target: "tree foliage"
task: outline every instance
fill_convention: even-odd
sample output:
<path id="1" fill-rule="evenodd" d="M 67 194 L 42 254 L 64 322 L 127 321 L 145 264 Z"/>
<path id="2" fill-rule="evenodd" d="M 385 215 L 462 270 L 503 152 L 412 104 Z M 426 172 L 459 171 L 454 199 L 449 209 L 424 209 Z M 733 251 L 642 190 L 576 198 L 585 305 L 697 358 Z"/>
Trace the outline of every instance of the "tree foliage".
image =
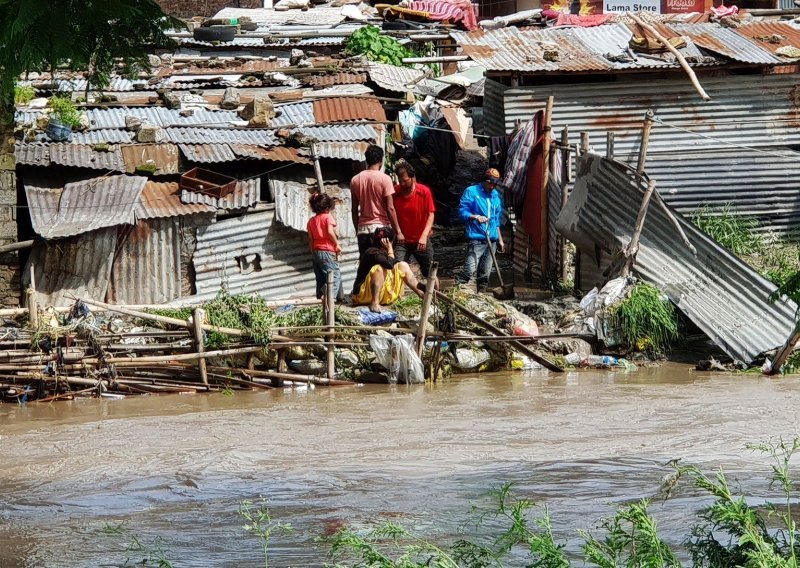
<path id="1" fill-rule="evenodd" d="M 107 86 L 110 73 L 119 61 L 127 68 L 148 68 L 148 50 L 155 46 L 170 47 L 172 43 L 165 33 L 169 29 L 180 28 L 184 25 L 178 20 L 166 16 L 155 0 L 0 0 L 0 94 L 4 111 L 10 111 L 13 104 L 14 82 L 21 74 L 32 71 L 52 71 L 60 67 L 85 71 L 91 85 L 99 89 Z"/>

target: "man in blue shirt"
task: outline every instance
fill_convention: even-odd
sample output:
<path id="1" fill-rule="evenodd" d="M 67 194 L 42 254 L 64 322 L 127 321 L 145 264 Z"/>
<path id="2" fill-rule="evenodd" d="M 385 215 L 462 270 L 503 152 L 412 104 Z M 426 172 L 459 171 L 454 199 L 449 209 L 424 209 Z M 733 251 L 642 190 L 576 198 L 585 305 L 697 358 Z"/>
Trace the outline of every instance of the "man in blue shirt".
<path id="1" fill-rule="evenodd" d="M 486 291 L 492 266 L 491 255 L 487 241 L 487 233 L 494 251 L 498 246 L 501 253 L 504 249 L 504 243 L 499 230 L 503 209 L 502 197 L 496 188 L 501 182 L 498 169 L 490 168 L 486 173 L 484 182 L 467 187 L 461 198 L 459 208 L 459 217 L 466 225 L 466 236 L 468 240 L 468 250 L 463 270 L 455 278 L 456 284 L 467 284 L 477 272 L 477 286 L 478 292 Z"/>

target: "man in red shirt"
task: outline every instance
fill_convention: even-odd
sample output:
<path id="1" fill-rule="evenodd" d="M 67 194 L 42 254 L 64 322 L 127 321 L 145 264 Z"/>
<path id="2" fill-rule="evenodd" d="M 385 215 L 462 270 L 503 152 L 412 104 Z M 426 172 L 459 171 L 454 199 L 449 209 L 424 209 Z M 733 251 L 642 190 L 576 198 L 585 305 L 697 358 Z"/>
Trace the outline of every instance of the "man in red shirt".
<path id="1" fill-rule="evenodd" d="M 419 264 L 422 274 L 427 280 L 433 259 L 433 250 L 430 240 L 435 214 L 435 205 L 430 188 L 416 181 L 414 166 L 401 159 L 394 168 L 399 182 L 395 187 L 394 203 L 398 222 L 403 238 L 398 235 L 395 251 L 398 260 L 407 262 L 413 256 Z"/>

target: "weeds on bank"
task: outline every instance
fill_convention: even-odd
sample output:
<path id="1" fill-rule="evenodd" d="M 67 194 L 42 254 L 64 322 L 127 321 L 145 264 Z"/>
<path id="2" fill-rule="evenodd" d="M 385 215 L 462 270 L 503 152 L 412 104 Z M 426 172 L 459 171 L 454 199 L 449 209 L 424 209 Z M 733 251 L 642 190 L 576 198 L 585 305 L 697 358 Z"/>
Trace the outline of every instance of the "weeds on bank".
<path id="1" fill-rule="evenodd" d="M 664 353 L 678 337 L 678 319 L 674 305 L 670 302 L 663 299 L 660 291 L 655 287 L 646 283 L 638 283 L 631 290 L 627 297 L 610 309 L 610 318 L 612 327 L 620 329 L 623 341 L 631 349 L 647 353 L 651 356 Z"/>
<path id="2" fill-rule="evenodd" d="M 246 522 L 243 526 L 243 529 L 250 534 L 257 536 L 261 544 L 264 557 L 264 564 L 265 568 L 269 568 L 269 552 L 270 540 L 273 532 L 286 534 L 292 531 L 291 525 L 273 520 L 268 508 L 268 501 L 263 498 L 257 503 L 248 500 L 242 501 L 239 506 L 238 513 Z"/>
<path id="3" fill-rule="evenodd" d="M 731 210 L 731 204 L 729 203 L 719 208 L 713 209 L 705 205 L 695 211 L 692 216 L 692 222 L 701 230 L 735 254 L 742 256 L 752 254 L 761 250 L 763 244 L 761 239 L 755 231 L 758 227 L 757 221 L 752 218 L 734 214 Z"/>

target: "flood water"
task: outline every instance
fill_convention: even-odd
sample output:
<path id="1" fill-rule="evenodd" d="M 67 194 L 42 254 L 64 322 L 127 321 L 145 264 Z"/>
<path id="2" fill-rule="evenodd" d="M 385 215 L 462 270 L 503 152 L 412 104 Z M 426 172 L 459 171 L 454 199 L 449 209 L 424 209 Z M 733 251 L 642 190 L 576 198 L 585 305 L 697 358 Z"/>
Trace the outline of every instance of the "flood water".
<path id="1" fill-rule="evenodd" d="M 102 531 L 124 520 L 128 531 L 147 543 L 160 536 L 167 556 L 179 567 L 224 567 L 263 566 L 257 540 L 243 533 L 236 511 L 240 500 L 266 497 L 273 516 L 296 527 L 292 535 L 274 537 L 269 564 L 276 566 L 322 565 L 328 548 L 314 541 L 345 523 L 361 526 L 375 519 L 392 519 L 433 538 L 453 536 L 470 516 L 471 504 L 488 505 L 487 492 L 505 482 L 516 482 L 515 494 L 548 504 L 557 536 L 578 550 L 577 528 L 590 528 L 618 504 L 654 496 L 672 457 L 711 470 L 723 465 L 743 488 L 756 497 L 766 495 L 766 461 L 745 451 L 744 443 L 795 434 L 800 406 L 800 379 L 710 375 L 691 371 L 688 366 L 671 365 L 630 374 L 588 371 L 563 374 L 505 374 L 455 378 L 433 386 L 370 386 L 205 395 L 149 397 L 0 406 L 0 568 L 123 566 L 127 537 Z M 679 547 L 697 510 L 709 501 L 685 485 L 667 502 L 658 499 L 651 507 L 669 541 Z"/>

